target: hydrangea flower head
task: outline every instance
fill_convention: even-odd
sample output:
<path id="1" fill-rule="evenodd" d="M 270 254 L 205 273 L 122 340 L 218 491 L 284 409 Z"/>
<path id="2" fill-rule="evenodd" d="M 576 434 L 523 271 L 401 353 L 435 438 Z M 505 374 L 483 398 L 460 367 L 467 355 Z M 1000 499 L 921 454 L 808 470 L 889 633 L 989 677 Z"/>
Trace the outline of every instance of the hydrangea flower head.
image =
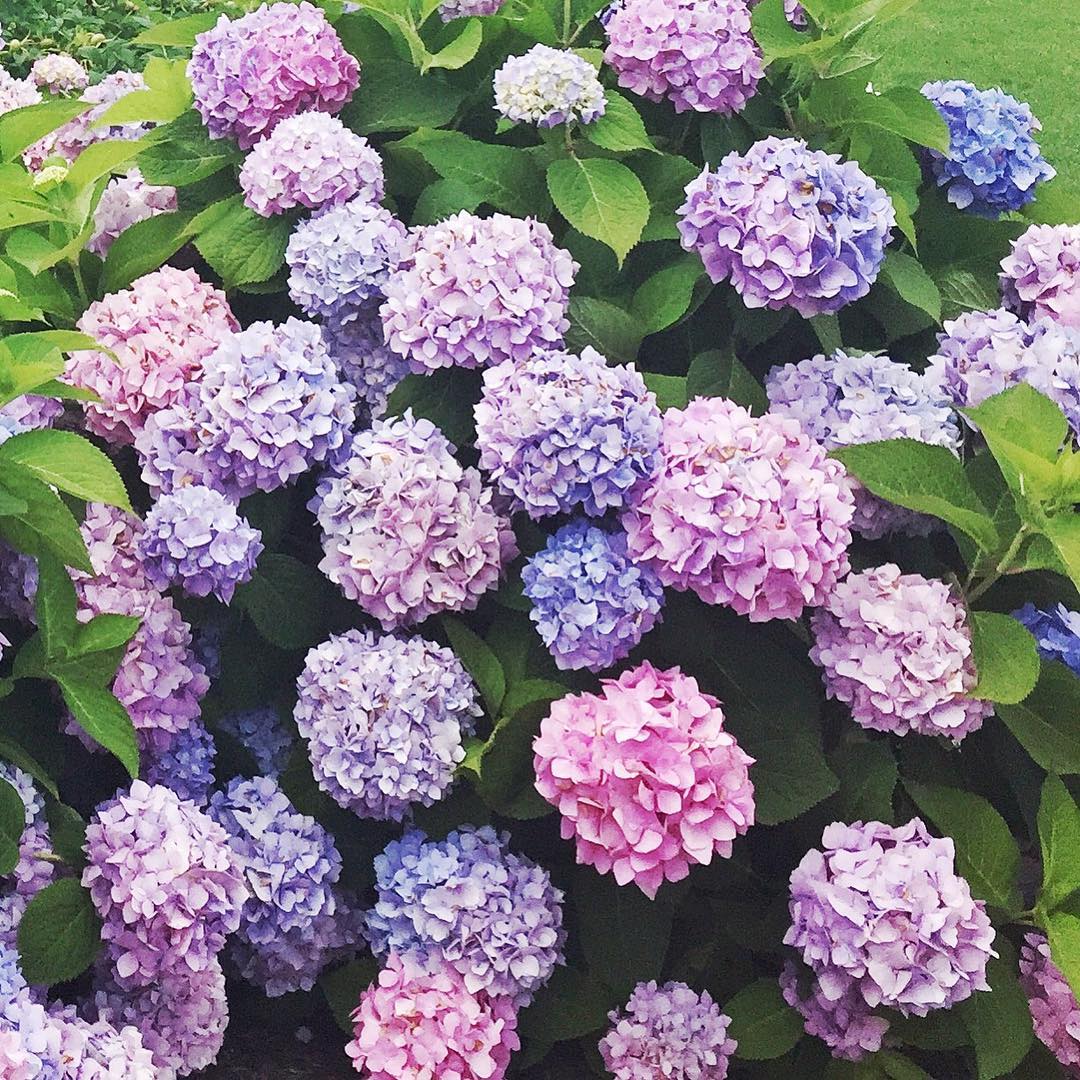
<path id="1" fill-rule="evenodd" d="M 727 114 L 741 111 L 755 92 L 763 71 L 762 54 L 752 35 L 749 9 L 744 0 L 624 0 L 610 8 L 604 22 L 608 41 L 603 60 L 617 73 L 619 85 L 653 101 L 669 100 L 678 114 L 688 110 Z"/>
<path id="2" fill-rule="evenodd" d="M 0 115 L 19 109 L 28 107 L 41 103 L 42 99 L 41 94 L 31 79 L 19 79 L 14 77 L 4 68 L 0 66 Z"/>
<path id="3" fill-rule="evenodd" d="M 359 1006 L 353 1014 L 354 1038 L 345 1048 L 357 1072 L 372 1080 L 503 1080 L 512 1053 L 521 1046 L 516 1031 L 517 1013 L 510 999 L 471 992 L 460 974 L 451 966 L 440 966 L 428 971 L 392 953 L 376 982 L 362 993 Z"/>
<path id="4" fill-rule="evenodd" d="M 367 917 L 372 947 L 377 956 L 392 952 L 433 972 L 445 966 L 456 970 L 463 978 L 468 992 L 510 997 L 516 1005 L 525 1006 L 563 961 L 562 894 L 551 885 L 547 872 L 526 858 L 508 851 L 508 835 L 499 835 L 491 828 L 463 827 L 440 841 L 428 841 L 420 830 L 408 830 L 400 840 L 392 841 L 375 861 L 378 901 Z"/>
<path id="5" fill-rule="evenodd" d="M 960 79 L 925 84 L 921 91 L 935 106 L 949 128 L 950 144 L 948 154 L 932 149 L 926 152 L 931 173 L 937 185 L 945 190 L 948 200 L 962 210 L 969 209 L 983 216 L 994 217 L 1019 209 L 1034 200 L 1036 184 L 1052 179 L 1057 173 L 1043 157 L 1033 135 L 1042 128 L 1029 106 L 998 89 L 982 90 Z"/>
<path id="6" fill-rule="evenodd" d="M 623 507 L 633 489 L 654 472 L 661 433 L 661 419 L 656 400 L 633 365 L 611 365 L 589 346 L 579 356 L 561 351 L 539 351 L 520 361 L 506 361 L 484 372 L 482 398 L 475 408 L 477 446 L 481 468 L 488 472 L 516 509 L 524 509 L 535 519 L 581 507 L 587 514 L 602 515 L 609 509 Z"/>
<path id="7" fill-rule="evenodd" d="M 64 412 L 64 405 L 61 400 L 34 394 L 25 394 L 0 407 L 0 428 L 16 425 L 23 430 L 32 430 L 51 427 Z"/>
<path id="8" fill-rule="evenodd" d="M 1072 611 L 1061 604 L 1050 610 L 1041 610 L 1029 603 L 1013 614 L 1035 637 L 1039 653 L 1042 658 L 1062 662 L 1080 676 L 1080 613 Z"/>
<path id="9" fill-rule="evenodd" d="M 754 144 L 745 155 L 732 151 L 713 172 L 707 168 L 686 187 L 687 200 L 678 210 L 678 228 L 684 249 L 698 252 L 712 281 L 729 280 L 748 307 L 793 308 L 805 317 L 834 312 L 866 295 L 878 275 L 896 217 L 888 194 L 853 161 L 845 161 L 796 139 L 770 136 Z"/>
<path id="10" fill-rule="evenodd" d="M 8 618 L 31 624 L 35 619 L 34 605 L 38 579 L 37 561 L 32 557 L 17 551 L 5 542 L 0 541 L 0 618 Z"/>
<path id="11" fill-rule="evenodd" d="M 253 756 L 260 775 L 276 779 L 286 767 L 292 742 L 276 710 L 268 707 L 231 712 L 221 719 L 219 728 L 236 740 Z"/>
<path id="12" fill-rule="evenodd" d="M 849 705 L 854 720 L 865 728 L 903 735 L 910 733 L 947 736 L 957 743 L 980 726 L 993 711 L 993 704 L 966 696 L 976 681 L 966 609 L 945 583 L 916 574 L 903 574 L 895 564 L 887 564 L 848 576 L 810 617 L 814 642 L 810 656 L 822 669 L 827 696 Z"/>
<path id="13" fill-rule="evenodd" d="M 543 44 L 536 44 L 523 55 L 510 57 L 494 75 L 495 108 L 505 118 L 513 122 L 534 123 L 545 129 L 571 121 L 587 124 L 604 114 L 606 104 L 603 89 L 594 66 L 586 59 L 568 50 L 555 49 Z"/>
<path id="14" fill-rule="evenodd" d="M 1033 320 L 1045 319 L 1080 330 L 1080 225 L 1053 225 L 1033 224 L 1013 243 L 1009 255 L 1002 259 L 1000 281 L 1005 306 L 1025 318 Z"/>
<path id="15" fill-rule="evenodd" d="M 8 1042 L 5 1049 L 0 1052 L 0 1065 L 4 1060 L 4 1054 L 16 1061 L 20 1070 L 29 1070 L 24 1074 L 32 1080 L 61 1076 L 60 1031 L 34 993 L 27 985 L 19 967 L 17 950 L 12 946 L 0 943 L 0 1037 L 6 1034 L 15 1034 L 15 1044 Z"/>
<path id="16" fill-rule="evenodd" d="M 365 138 L 352 132 L 337 118 L 322 112 L 310 112 L 291 117 L 278 124 L 271 135 L 254 146 L 240 171 L 239 182 L 248 207 L 263 217 L 271 217 L 295 207 L 317 208 L 341 204 L 355 198 L 373 205 L 383 198 L 384 178 L 381 159 Z"/>
<path id="17" fill-rule="evenodd" d="M 88 862 L 82 878 L 103 921 L 102 937 L 114 962 L 115 978 L 120 986 L 135 988 L 149 986 L 170 975 L 187 975 L 205 971 L 240 923 L 241 908 L 248 894 L 224 829 L 189 802 L 183 802 L 169 789 L 135 780 L 130 791 L 99 807 L 87 830 L 86 847 Z"/>
<path id="18" fill-rule="evenodd" d="M 530 558 L 522 572 L 525 596 L 532 602 L 530 617 L 560 669 L 587 669 L 596 673 L 626 657 L 660 619 L 664 590 L 654 570 L 634 564 L 627 555 L 625 534 L 578 521 L 562 527 L 548 541 L 544 549 Z"/>
<path id="19" fill-rule="evenodd" d="M 630 559 L 654 568 L 665 586 L 694 591 L 704 602 L 725 604 L 754 621 L 798 618 L 805 607 L 819 605 L 848 570 L 847 551 L 855 502 L 845 469 L 804 433 L 797 421 L 771 414 L 756 418 L 735 403 L 719 398 L 697 398 L 684 410 L 670 409 L 664 414 L 660 466 L 624 519 Z"/>
<path id="20" fill-rule="evenodd" d="M 949 402 L 939 384 L 886 356 L 851 355 L 839 350 L 830 356 L 821 355 L 772 369 L 765 383 L 772 412 L 798 420 L 808 435 L 829 450 L 856 444 L 904 437 L 955 449 L 962 439 Z M 871 494 L 853 480 L 855 504 L 852 529 L 873 540 L 894 531 L 925 535 L 935 527 L 935 519 L 893 506 Z"/>
<path id="21" fill-rule="evenodd" d="M 694 865 L 708 865 L 715 854 L 730 858 L 733 841 L 754 823 L 754 791 L 748 770 L 753 761 L 723 727 L 724 717 L 718 700 L 700 691 L 696 680 L 675 668 L 661 672 L 646 662 L 613 680 L 602 680 L 600 694 L 570 695 L 552 703 L 533 746 L 537 791 L 560 811 L 562 839 L 576 839 L 578 862 L 614 876 L 619 886 L 633 882 L 651 899 L 664 880 L 681 881 Z"/>
<path id="22" fill-rule="evenodd" d="M 225 605 L 231 602 L 236 586 L 251 580 L 257 560 L 263 549 L 260 531 L 252 527 L 237 511 L 235 504 L 217 490 L 192 484 L 161 495 L 148 512 L 139 550 L 148 577 L 157 588 L 164 590 L 177 583 L 187 595 L 203 597 L 213 594 Z"/>
<path id="23" fill-rule="evenodd" d="M 492 490 L 484 486 L 477 469 L 463 468 L 453 456 L 453 447 L 434 425 L 407 412 L 399 419 L 375 422 L 372 428 L 356 435 L 343 459 L 321 480 L 310 506 L 322 527 L 324 556 L 318 568 L 387 630 L 420 621 L 438 611 L 474 610 L 482 594 L 497 582 L 504 567 L 518 552 L 509 520 L 498 508 Z"/>
<path id="24" fill-rule="evenodd" d="M 497 13 L 502 5 L 503 0 L 442 0 L 438 9 L 439 16 L 444 23 L 459 18 L 491 15 Z"/>
<path id="25" fill-rule="evenodd" d="M 202 808 L 207 805 L 214 782 L 214 762 L 216 748 L 213 736 L 201 721 L 195 720 L 185 728 L 171 735 L 160 746 L 155 742 L 143 747 L 142 760 L 144 778 L 151 786 L 160 784 L 174 791 L 181 800 L 189 801 Z"/>
<path id="26" fill-rule="evenodd" d="M 200 378 L 203 362 L 238 326 L 223 292 L 201 281 L 195 272 L 166 266 L 136 280 L 130 287 L 91 304 L 77 323 L 78 329 L 112 352 L 116 358 L 100 351 L 72 352 L 66 370 L 67 382 L 94 391 L 102 401 L 84 403 L 85 422 L 90 432 L 118 445 L 132 443 L 150 414 L 173 403 L 189 383 Z"/>
<path id="27" fill-rule="evenodd" d="M 1042 933 L 1027 933 L 1025 937 L 1019 960 L 1020 980 L 1027 997 L 1036 1035 L 1064 1068 L 1069 1077 L 1080 1076 L 1080 1006 L 1067 981 L 1053 960 L 1047 938 Z"/>
<path id="28" fill-rule="evenodd" d="M 556 246 L 549 228 L 543 222 L 497 214 L 485 219 L 463 211 L 437 224 L 413 228 L 400 253 L 400 264 L 385 285 L 386 299 L 380 310 L 386 341 L 395 352 L 408 358 L 414 371 L 420 374 L 450 365 L 471 368 L 527 359 L 537 350 L 559 347 L 568 327 L 569 290 L 579 267 L 567 252 Z"/>
<path id="29" fill-rule="evenodd" d="M 299 4 L 281 3 L 266 5 L 234 21 L 222 15 L 214 28 L 197 36 L 188 71 L 195 97 L 195 104 L 212 138 L 234 138 L 242 149 L 249 149 L 289 117 L 311 111 L 335 114 L 350 100 L 360 81 L 360 65 L 347 51 L 322 10 L 305 1 Z"/>
<path id="30" fill-rule="evenodd" d="M 473 732 L 476 717 L 482 714 L 475 685 L 454 653 L 419 637 L 400 638 L 350 630 L 309 651 L 299 681 L 295 717 L 301 736 L 306 739 L 316 781 L 341 805 L 363 817 L 400 821 L 414 804 L 430 806 L 443 797 L 453 782 L 455 769 L 464 758 L 463 739 Z"/>
<path id="31" fill-rule="evenodd" d="M 405 226 L 384 208 L 361 197 L 339 205 L 327 207 L 298 224 L 289 241 L 285 257 L 290 269 L 288 285 L 291 298 L 306 314 L 340 322 L 362 314 L 366 306 L 382 298 L 384 286 L 407 234 Z"/>
<path id="32" fill-rule="evenodd" d="M 683 982 L 669 982 L 661 986 L 653 981 L 638 983 L 624 1009 L 609 1014 L 612 1027 L 598 1044 L 606 1069 L 618 1080 L 656 1080 L 660 1077 L 693 1077 L 699 1080 L 725 1080 L 728 1074 L 728 1063 L 738 1044 L 728 1036 L 729 1017 L 724 1015 L 707 991 L 697 993 Z"/>
<path id="33" fill-rule="evenodd" d="M 177 209 L 177 195 L 175 187 L 148 185 L 137 168 L 120 177 L 114 177 L 107 185 L 96 208 L 94 218 L 94 233 L 87 245 L 87 249 L 104 259 L 116 238 L 132 225 L 157 215 Z"/>
<path id="34" fill-rule="evenodd" d="M 82 64 L 71 56 L 63 53 L 44 55 L 35 60 L 31 67 L 29 77 L 36 86 L 53 94 L 65 93 L 76 90 L 83 90 L 88 86 L 89 76 Z"/>
<path id="35" fill-rule="evenodd" d="M 63 1064 L 60 1076 L 65 1080 L 157 1080 L 151 1051 L 144 1046 L 141 1033 L 134 1026 L 125 1026 L 119 1030 L 108 1022 L 100 1019 L 91 1024 L 79 1017 L 72 1006 L 60 1008 L 54 1006 L 50 1017 L 60 1036 L 60 1058 Z M 0 1072 L 8 1080 L 7 1074 Z"/>
<path id="36" fill-rule="evenodd" d="M 356 390 L 358 415 L 369 424 L 372 420 L 384 418 L 390 394 L 410 370 L 409 362 L 385 344 L 381 322 L 376 314 L 365 313 L 342 324 L 331 323 L 323 326 L 324 340 L 343 380 Z"/>
<path id="37" fill-rule="evenodd" d="M 799 950 L 827 1000 L 835 1003 L 853 988 L 871 1009 L 884 1005 L 906 1016 L 925 1016 L 931 1009 L 948 1008 L 979 990 L 989 990 L 985 972 L 995 934 L 982 901 L 972 900 L 968 883 L 955 873 L 953 840 L 932 837 L 918 818 L 898 828 L 877 822 L 833 823 L 824 829 L 821 849 L 811 849 L 792 873 L 790 907 L 792 924 L 783 941 Z"/>

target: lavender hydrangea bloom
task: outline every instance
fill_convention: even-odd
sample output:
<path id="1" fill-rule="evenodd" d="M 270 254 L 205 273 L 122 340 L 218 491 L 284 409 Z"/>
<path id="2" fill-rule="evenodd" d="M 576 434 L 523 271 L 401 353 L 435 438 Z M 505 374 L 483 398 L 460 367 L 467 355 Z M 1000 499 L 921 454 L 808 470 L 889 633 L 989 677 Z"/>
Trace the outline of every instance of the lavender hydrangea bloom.
<path id="1" fill-rule="evenodd" d="M 482 398 L 475 407 L 476 444 L 480 454 L 480 467 L 488 472 L 501 491 L 512 499 L 514 509 L 525 509 L 533 519 L 582 507 L 587 514 L 599 515 L 625 504 L 632 489 L 655 471 L 661 434 L 661 417 L 656 400 L 633 365 L 610 365 L 598 352 L 587 346 L 579 356 L 562 351 L 538 352 L 523 360 L 504 362 L 484 372 Z"/>
<path id="2" fill-rule="evenodd" d="M 664 590 L 654 570 L 634 564 L 627 555 L 626 535 L 579 521 L 563 527 L 549 539 L 545 548 L 530 559 L 521 573 L 526 597 L 532 602 L 530 616 L 560 669 L 587 669 L 596 673 L 625 658 L 660 619 Z"/>
<path id="3" fill-rule="evenodd" d="M 356 434 L 344 458 L 321 480 L 309 507 L 322 527 L 324 556 L 318 568 L 387 630 L 421 621 L 437 611 L 474 610 L 483 594 L 499 580 L 503 566 L 517 554 L 515 536 L 491 489 L 484 486 L 477 469 L 463 468 L 453 456 L 453 447 L 429 420 L 414 418 L 409 410 L 400 419 L 376 422 L 370 430 Z"/>
<path id="4" fill-rule="evenodd" d="M 181 800 L 189 801 L 202 808 L 207 805 L 214 782 L 214 759 L 217 752 L 213 737 L 202 721 L 196 720 L 187 727 L 171 736 L 160 746 L 153 744 L 143 748 L 142 761 L 144 779 L 151 785 L 162 785 L 172 790 Z"/>
<path id="5" fill-rule="evenodd" d="M 220 722 L 220 729 L 241 743 L 253 757 L 261 775 L 275 779 L 283 772 L 287 764 L 292 742 L 276 710 L 266 707 L 228 713 Z"/>
<path id="6" fill-rule="evenodd" d="M 1035 638 L 1040 656 L 1048 660 L 1060 661 L 1080 676 L 1080 613 L 1069 610 L 1062 603 L 1048 611 L 1037 609 L 1033 604 L 1029 603 L 1012 615 L 1025 625 Z"/>
<path id="7" fill-rule="evenodd" d="M 290 268 L 289 293 L 294 302 L 310 316 L 320 316 L 339 323 L 362 314 L 371 301 L 381 300 L 386 280 L 397 261 L 398 253 L 407 235 L 406 227 L 387 210 L 360 197 L 342 205 L 325 208 L 297 226 L 290 239 L 285 258 Z"/>
<path id="8" fill-rule="evenodd" d="M 60 1031 L 24 980 L 18 964 L 18 954 L 14 948 L 0 943 L 0 1037 L 12 1033 L 16 1036 L 23 1066 L 28 1069 L 27 1078 L 60 1078 L 62 1065 L 60 1055 Z"/>
<path id="9" fill-rule="evenodd" d="M 680 238 L 685 249 L 697 251 L 714 283 L 729 279 L 748 307 L 793 308 L 806 318 L 833 312 L 866 295 L 878 275 L 896 217 L 888 194 L 854 162 L 809 147 L 800 140 L 770 136 L 756 143 L 745 155 L 733 152 L 724 157 L 717 171 L 706 170 L 686 187 L 687 201 L 678 209 Z"/>
<path id="10" fill-rule="evenodd" d="M 242 149 L 249 149 L 286 118 L 313 110 L 334 114 L 342 110 L 360 83 L 360 65 L 346 50 L 322 10 L 305 1 L 299 4 L 283 3 L 267 4 L 235 21 L 222 15 L 214 28 L 197 36 L 188 70 L 197 108 L 212 138 L 235 138 Z"/>
<path id="11" fill-rule="evenodd" d="M 102 1019 L 92 1024 L 80 1018 L 72 1006 L 52 1006 L 50 1017 L 60 1036 L 60 1058 L 63 1064 L 60 1076 L 65 1080 L 160 1080 L 154 1066 L 152 1052 L 144 1046 L 141 1033 L 133 1025 L 118 1029 Z M 5 1080 L 11 1080 L 1 1070 Z"/>
<path id="12" fill-rule="evenodd" d="M 596 68 L 586 59 L 568 50 L 555 49 L 538 43 L 521 56 L 512 56 L 495 72 L 493 84 L 496 110 L 505 118 L 513 122 L 535 123 L 543 129 L 572 121 L 588 124 L 604 114 L 606 105 L 603 88 L 598 78 Z"/>
<path id="13" fill-rule="evenodd" d="M 366 423 L 384 417 L 390 394 L 410 370 L 409 361 L 385 345 L 381 323 L 377 315 L 365 314 L 340 325 L 331 323 L 323 327 L 324 341 L 342 379 L 356 390 L 358 417 Z"/>
<path id="14" fill-rule="evenodd" d="M 238 929 L 248 892 L 224 829 L 189 802 L 183 802 L 169 789 L 135 780 L 130 791 L 99 807 L 86 832 L 88 864 L 81 877 L 103 922 L 102 937 L 113 960 L 116 983 L 127 988 L 151 987 L 158 979 L 207 971 L 224 945 L 226 936 Z"/>
<path id="15" fill-rule="evenodd" d="M 30 79 L 18 79 L 13 76 L 4 68 L 0 66 L 0 115 L 19 109 L 38 104 L 42 101 L 41 94 Z"/>
<path id="16" fill-rule="evenodd" d="M 418 637 L 403 639 L 350 630 L 309 651 L 298 684 L 295 717 L 301 736 L 307 740 L 315 779 L 339 804 L 361 816 L 400 821 L 414 804 L 430 806 L 443 797 L 452 783 L 456 767 L 464 758 L 463 739 L 473 732 L 476 717 L 481 715 L 475 684 L 453 652 Z"/>
<path id="17" fill-rule="evenodd" d="M 1019 960 L 1020 981 L 1027 996 L 1036 1035 L 1062 1065 L 1070 1077 L 1080 1076 L 1080 1006 L 1067 981 L 1053 960 L 1047 938 L 1040 933 L 1027 933 L 1025 937 Z"/>
<path id="18" fill-rule="evenodd" d="M 495 214 L 485 220 L 463 211 L 437 224 L 413 228 L 400 254 L 400 264 L 385 286 L 386 299 L 380 310 L 386 341 L 394 351 L 410 360 L 413 371 L 422 374 L 449 365 L 471 368 L 497 364 L 504 360 L 526 361 L 536 350 L 559 347 L 569 324 L 567 314 L 569 294 L 578 266 L 567 252 L 556 246 L 549 228 L 540 221 Z"/>
<path id="19" fill-rule="evenodd" d="M 30 900 L 42 889 L 53 882 L 58 873 L 58 866 L 52 859 L 52 846 L 48 824 L 43 820 L 37 820 L 28 825 L 22 835 L 19 845 L 19 858 L 8 882 L 16 894 Z"/>
<path id="20" fill-rule="evenodd" d="M 449 834 L 443 842 L 428 841 L 422 831 L 410 830 L 375 859 L 378 900 L 367 919 L 373 950 L 378 956 L 391 952 L 432 969 L 441 963 L 454 968 L 462 975 L 469 991 L 510 996 L 520 1006 L 526 1006 L 563 960 L 562 893 L 552 887 L 547 872 L 525 858 L 508 851 L 508 835 L 498 835 L 492 828 L 465 827 Z"/>
<path id="21" fill-rule="evenodd" d="M 260 531 L 252 527 L 226 496 L 211 488 L 196 485 L 179 488 L 159 497 L 146 516 L 145 529 L 139 543 L 139 550 L 148 578 L 158 588 L 164 590 L 177 583 L 187 595 L 204 597 L 212 594 L 225 604 L 231 603 L 236 586 L 251 580 L 257 559 L 263 550 Z"/>
<path id="22" fill-rule="evenodd" d="M 999 89 L 980 90 L 970 83 L 958 80 L 925 83 L 921 91 L 935 106 L 949 127 L 950 143 L 948 154 L 932 149 L 926 151 L 930 171 L 939 187 L 944 188 L 949 202 L 983 216 L 994 217 L 1019 209 L 1034 200 L 1036 184 L 1052 179 L 1057 173 L 1043 157 L 1032 133 L 1041 130 L 1041 125 L 1028 106 Z"/>
<path id="23" fill-rule="evenodd" d="M 660 1077 L 693 1077 L 699 1080 L 723 1080 L 727 1077 L 729 1061 L 738 1044 L 728 1036 L 729 1019 L 706 991 L 698 993 L 682 982 L 669 982 L 661 986 L 652 981 L 636 985 L 624 1010 L 611 1012 L 608 1017 L 613 1026 L 598 1044 L 606 1068 L 618 1080 L 656 1080 Z"/>
<path id="24" fill-rule="evenodd" d="M 298 115 L 282 121 L 268 137 L 254 146 L 240 171 L 239 181 L 247 206 L 261 216 L 270 217 L 297 206 L 311 208 L 342 204 L 355 198 L 375 205 L 383 198 L 384 178 L 381 159 L 365 138 L 349 130 L 339 119 L 321 111 Z"/>
<path id="25" fill-rule="evenodd" d="M 38 792 L 31 777 L 15 765 L 5 760 L 0 760 L 0 779 L 6 782 L 13 787 L 19 796 L 23 804 L 25 812 L 25 825 L 29 826 L 42 817 L 44 810 L 44 799 Z"/>
<path id="26" fill-rule="evenodd" d="M 1080 330 L 1080 225 L 1049 225 L 1033 224 L 1013 243 L 1010 254 L 1002 259 L 1000 281 L 1005 306 L 1028 319 L 1045 319 Z"/>
<path id="27" fill-rule="evenodd" d="M 87 245 L 87 249 L 104 259 L 115 240 L 129 227 L 157 215 L 178 209 L 176 188 L 168 186 L 155 186 L 146 183 L 139 169 L 133 169 L 124 176 L 113 178 L 105 188 L 94 214 L 94 233 Z"/>
<path id="28" fill-rule="evenodd" d="M 59 399 L 30 394 L 25 394 L 0 407 L 0 425 L 9 425 L 13 423 L 20 426 L 23 431 L 51 427 L 64 411 L 64 403 Z"/>
<path id="29" fill-rule="evenodd" d="M 438 10 L 441 20 L 445 23 L 458 18 L 493 15 L 498 12 L 504 0 L 441 0 Z"/>
<path id="30" fill-rule="evenodd" d="M 748 5 L 742 0 L 621 0 L 609 9 L 604 21 L 608 42 L 604 55 L 605 62 L 617 73 L 619 85 L 653 101 L 670 100 L 677 114 L 691 109 L 699 112 L 732 113 L 741 111 L 755 92 L 763 71 L 762 54 L 752 35 Z"/>
<path id="31" fill-rule="evenodd" d="M 765 382 L 772 412 L 798 420 L 807 434 L 828 449 L 904 437 L 956 449 L 962 439 L 949 402 L 939 384 L 884 356 L 851 355 L 839 350 L 830 356 L 818 355 L 800 362 L 773 368 Z M 924 536 L 937 526 L 936 519 L 892 505 L 870 494 L 862 485 L 854 484 L 856 506 L 852 529 L 873 540 L 895 531 Z"/>
<path id="32" fill-rule="evenodd" d="M 34 558 L 17 551 L 4 542 L 0 540 L 0 618 L 9 618 L 29 623 L 35 620 L 34 602 L 36 594 L 38 577 L 37 564 Z"/>
<path id="33" fill-rule="evenodd" d="M 985 972 L 995 934 L 982 901 L 972 900 L 968 883 L 954 872 L 954 846 L 951 838 L 933 838 L 918 818 L 896 828 L 879 822 L 833 823 L 824 829 L 821 850 L 811 848 L 791 875 L 791 926 L 783 941 L 799 950 L 828 1002 L 837 1002 L 853 988 L 870 1008 L 891 1007 L 905 1016 L 924 1016 L 932 1009 L 949 1008 L 979 990 L 989 990 Z"/>
<path id="34" fill-rule="evenodd" d="M 30 70 L 29 78 L 36 86 L 53 94 L 58 94 L 86 88 L 89 82 L 89 76 L 82 64 L 70 55 L 61 53 L 43 55 L 35 60 Z"/>

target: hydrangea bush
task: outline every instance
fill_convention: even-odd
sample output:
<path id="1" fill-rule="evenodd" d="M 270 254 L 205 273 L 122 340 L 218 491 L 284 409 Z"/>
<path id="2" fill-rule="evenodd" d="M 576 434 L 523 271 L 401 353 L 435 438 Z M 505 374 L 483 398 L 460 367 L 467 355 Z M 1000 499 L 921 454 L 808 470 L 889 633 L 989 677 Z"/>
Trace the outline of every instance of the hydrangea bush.
<path id="1" fill-rule="evenodd" d="M 873 0 L 735 0 L 252 2 L 148 27 L 106 79 L 74 39 L 0 74 L 0 928 L 0 1076 L 7 1080 L 185 1077 L 298 1028 L 316 1076 L 342 1071 L 378 1080 L 653 1080 L 1065 1078 L 1080 1073 L 1080 267 L 1080 209 L 1057 194 L 1032 110 L 1004 89 L 944 79 L 919 87 L 883 83 L 864 34 L 910 5 Z"/>

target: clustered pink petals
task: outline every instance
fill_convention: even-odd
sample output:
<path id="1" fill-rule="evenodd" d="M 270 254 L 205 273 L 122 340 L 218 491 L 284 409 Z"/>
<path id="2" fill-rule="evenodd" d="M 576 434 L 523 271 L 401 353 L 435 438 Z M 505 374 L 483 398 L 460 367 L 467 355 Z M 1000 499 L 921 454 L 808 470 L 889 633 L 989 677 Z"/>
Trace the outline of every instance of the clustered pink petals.
<path id="1" fill-rule="evenodd" d="M 823 670 L 827 695 L 850 706 L 853 719 L 865 728 L 903 735 L 910 733 L 947 736 L 957 742 L 980 727 L 993 710 L 993 704 L 966 696 L 977 680 L 965 607 L 944 582 L 902 572 L 895 564 L 887 564 L 852 575 L 839 585 L 810 618 L 814 641 L 810 656 Z"/>
<path id="2" fill-rule="evenodd" d="M 1036 1035 L 1053 1054 L 1071 1079 L 1080 1078 L 1080 1006 L 1067 981 L 1053 960 L 1047 938 L 1040 933 L 1028 933 L 1025 937 L 1019 960 L 1020 981 L 1027 996 Z"/>
<path id="3" fill-rule="evenodd" d="M 724 717 L 718 700 L 700 691 L 696 680 L 675 668 L 660 672 L 647 662 L 615 679 L 602 681 L 600 694 L 571 695 L 553 703 L 534 743 L 536 788 L 562 814 L 562 838 L 576 838 L 578 863 L 595 866 L 600 873 L 612 872 L 620 886 L 633 882 L 652 898 L 664 880 L 678 881 L 687 876 L 692 865 L 709 865 L 714 853 L 726 858 L 732 855 L 732 841 L 754 823 L 754 796 L 748 770 L 753 761 L 723 728 Z"/>
<path id="4" fill-rule="evenodd" d="M 847 554 L 855 505 L 851 484 L 843 467 L 807 436 L 797 421 L 770 414 L 756 419 L 742 407 L 722 398 L 697 398 L 685 410 L 669 409 L 664 415 L 660 466 L 623 519 L 630 557 L 655 569 L 664 585 L 695 592 L 706 603 L 725 604 L 754 621 L 798 618 L 805 607 L 820 605 L 849 568 Z"/>
<path id="5" fill-rule="evenodd" d="M 128 227 L 157 215 L 177 209 L 177 195 L 175 187 L 148 185 L 137 168 L 123 176 L 113 178 L 105 188 L 94 214 L 94 233 L 86 248 L 103 259 L 115 241 Z"/>
<path id="6" fill-rule="evenodd" d="M 1013 243 L 1010 253 L 1001 263 L 1001 288 L 1005 306 L 1029 320 L 1047 319 L 1068 327 L 1080 328 L 1080 225 L 1053 225 L 1033 224 Z"/>

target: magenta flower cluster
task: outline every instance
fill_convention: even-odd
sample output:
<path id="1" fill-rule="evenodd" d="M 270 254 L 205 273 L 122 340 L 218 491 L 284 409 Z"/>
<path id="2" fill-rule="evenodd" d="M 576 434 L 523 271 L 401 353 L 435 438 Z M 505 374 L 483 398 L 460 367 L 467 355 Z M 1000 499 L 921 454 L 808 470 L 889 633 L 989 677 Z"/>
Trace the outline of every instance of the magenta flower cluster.
<path id="1" fill-rule="evenodd" d="M 177 209 L 177 195 L 175 187 L 148 185 L 137 168 L 122 176 L 113 178 L 105 188 L 94 214 L 94 233 L 87 245 L 88 250 L 104 259 L 118 236 L 133 225 L 150 218 Z"/>
<path id="2" fill-rule="evenodd" d="M 1080 1076 L 1080 1006 L 1067 981 L 1051 957 L 1050 947 L 1045 936 L 1039 933 L 1027 933 L 1025 937 L 1019 960 L 1020 982 L 1027 996 L 1036 1035 L 1066 1070 L 1066 1074 L 1071 1077 Z"/>

